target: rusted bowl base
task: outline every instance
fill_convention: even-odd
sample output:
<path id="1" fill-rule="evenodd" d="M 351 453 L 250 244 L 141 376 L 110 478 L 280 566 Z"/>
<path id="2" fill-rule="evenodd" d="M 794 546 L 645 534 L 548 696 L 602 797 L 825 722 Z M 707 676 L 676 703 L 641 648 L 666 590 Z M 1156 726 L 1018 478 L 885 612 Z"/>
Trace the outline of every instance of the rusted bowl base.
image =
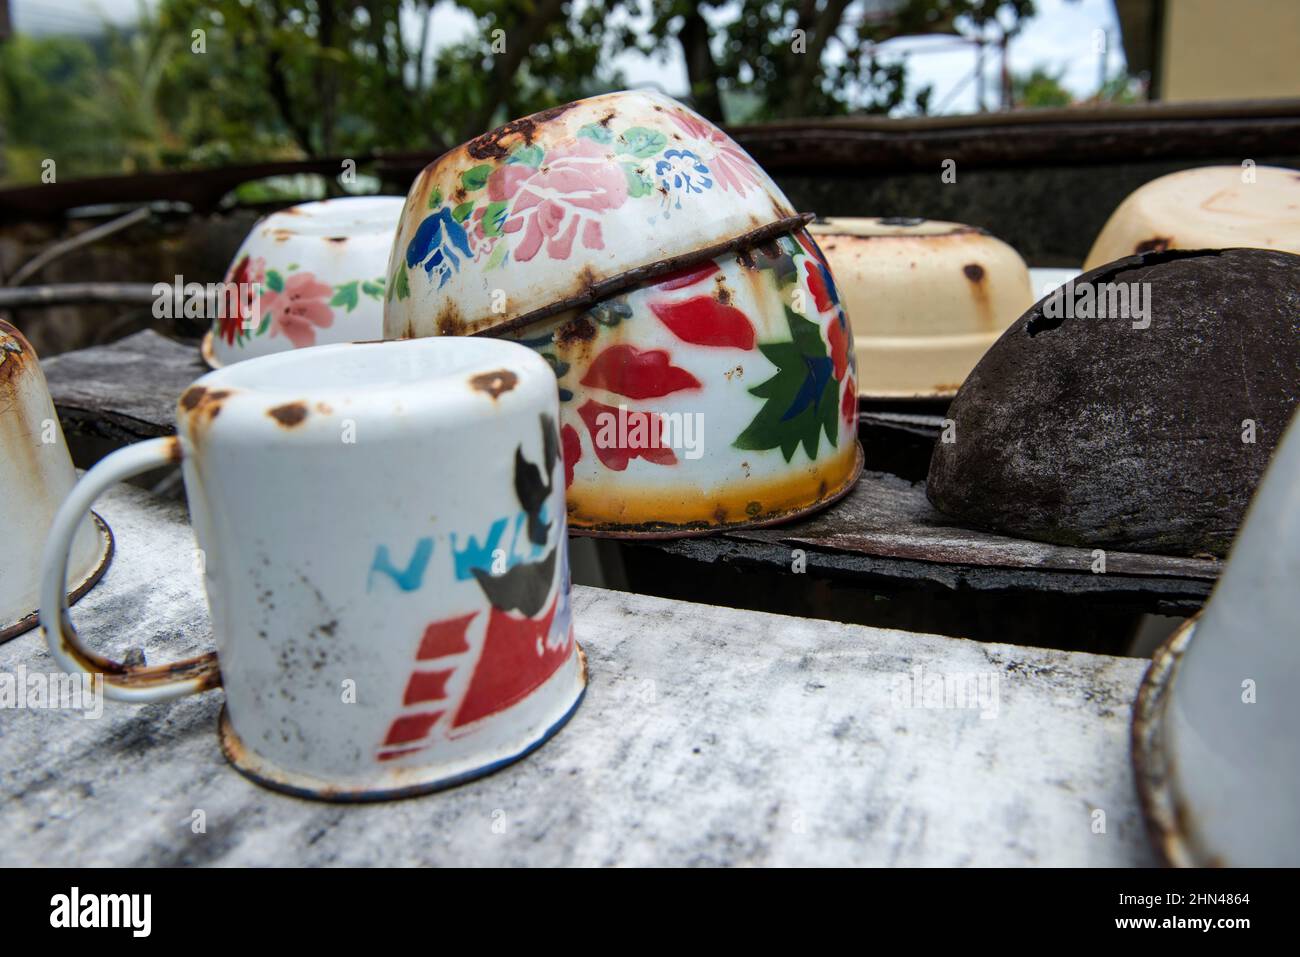
<path id="1" fill-rule="evenodd" d="M 74 604 L 90 590 L 101 578 L 111 562 L 115 545 L 110 526 L 96 513 L 92 512 L 91 516 L 100 535 L 101 549 L 99 558 L 88 576 L 68 593 L 68 605 Z M 0 626 L 0 645 L 34 628 L 39 623 L 39 608 L 9 624 Z"/>
<path id="2" fill-rule="evenodd" d="M 1131 750 L 1134 773 L 1148 834 L 1167 865 L 1178 867 L 1207 867 L 1222 866 L 1222 862 L 1198 848 L 1186 824 L 1191 819 L 1186 805 L 1175 791 L 1171 758 L 1165 734 L 1165 710 L 1181 658 L 1193 638 L 1196 621 L 1195 617 L 1183 623 L 1156 651 L 1141 684 L 1134 709 L 1131 730 Z"/>
<path id="3" fill-rule="evenodd" d="M 626 525 L 606 524 L 584 527 L 570 523 L 568 530 L 570 535 L 597 538 L 613 538 L 657 540 L 706 536 L 718 532 L 768 527 L 794 521 L 828 507 L 847 495 L 854 487 L 864 469 L 864 454 L 860 444 L 855 442 L 855 461 L 852 469 L 844 483 L 813 503 L 781 513 L 744 521 L 709 524 L 702 522 L 679 525 L 655 522 Z"/>
<path id="4" fill-rule="evenodd" d="M 341 786 L 335 782 L 281 769 L 253 753 L 235 733 L 223 704 L 219 722 L 219 734 L 222 752 L 230 764 L 248 779 L 269 789 L 301 798 L 339 803 L 364 803 L 404 799 L 443 790 L 488 775 L 525 757 L 542 746 L 566 724 L 576 711 L 585 696 L 588 673 L 585 653 L 575 640 L 575 651 L 578 658 L 576 689 L 570 703 L 535 739 L 518 749 L 507 748 L 496 754 L 485 754 L 475 759 L 472 767 L 435 767 L 388 772 L 390 778 L 400 772 L 403 784 L 396 786 Z"/>

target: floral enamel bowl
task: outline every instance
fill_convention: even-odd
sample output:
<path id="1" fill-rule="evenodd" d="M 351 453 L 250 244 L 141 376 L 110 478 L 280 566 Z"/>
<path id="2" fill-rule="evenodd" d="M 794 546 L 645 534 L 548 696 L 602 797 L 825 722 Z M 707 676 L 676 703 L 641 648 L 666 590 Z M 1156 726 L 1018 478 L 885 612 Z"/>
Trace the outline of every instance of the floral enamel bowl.
<path id="1" fill-rule="evenodd" d="M 857 442 L 857 395 L 852 334 L 830 273 L 810 235 L 801 230 L 655 278 L 581 310 L 574 310 L 505 334 L 541 352 L 558 378 L 570 531 L 597 535 L 669 537 L 785 521 L 830 503 L 849 490 L 861 470 L 862 455 Z"/>
<path id="2" fill-rule="evenodd" d="M 237 252 L 225 278 L 225 289 L 235 294 L 224 299 L 202 346 L 203 357 L 211 366 L 218 367 L 262 355 L 322 344 L 382 338 L 383 298 L 388 258 L 404 200 L 398 196 L 343 197 L 300 205 L 267 216 L 255 225 Z"/>
<path id="3" fill-rule="evenodd" d="M 521 327 L 546 316 L 587 305 L 658 274 L 787 232 L 802 225 L 785 196 L 748 154 L 712 124 L 674 100 L 653 92 L 618 92 L 586 99 L 512 121 L 445 154 L 421 172 L 409 192 L 390 262 L 384 329 L 388 339 L 472 333 Z"/>

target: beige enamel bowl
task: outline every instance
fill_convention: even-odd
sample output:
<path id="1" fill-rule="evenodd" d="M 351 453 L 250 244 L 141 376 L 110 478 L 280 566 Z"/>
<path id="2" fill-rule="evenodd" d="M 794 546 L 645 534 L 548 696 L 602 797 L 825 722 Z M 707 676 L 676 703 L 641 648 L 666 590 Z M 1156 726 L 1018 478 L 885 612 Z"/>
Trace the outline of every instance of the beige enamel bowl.
<path id="1" fill-rule="evenodd" d="M 1181 171 L 1152 180 L 1128 196 L 1114 212 L 1098 236 L 1083 267 L 1085 271 L 1129 255 L 1171 249 L 1265 248 L 1300 253 L 1300 171 L 1274 167 L 1212 166 Z"/>
<path id="2" fill-rule="evenodd" d="M 867 398 L 950 398 L 994 341 L 1035 301 L 1027 265 L 1013 248 L 978 228 L 949 222 L 911 218 L 833 218 L 809 226 L 827 258 L 852 326 L 856 345 L 859 394 Z"/>

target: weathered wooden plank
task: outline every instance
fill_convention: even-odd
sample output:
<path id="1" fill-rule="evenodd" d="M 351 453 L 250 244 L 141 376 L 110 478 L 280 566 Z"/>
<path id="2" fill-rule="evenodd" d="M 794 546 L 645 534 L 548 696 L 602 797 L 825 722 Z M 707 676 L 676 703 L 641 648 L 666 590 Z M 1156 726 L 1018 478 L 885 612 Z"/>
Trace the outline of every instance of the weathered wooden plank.
<path id="1" fill-rule="evenodd" d="M 436 795 L 385 805 L 342 807 L 307 802 L 259 789 L 224 764 L 215 735 L 221 692 L 140 707 L 108 703 L 99 719 L 47 709 L 4 713 L 0 742 L 0 865 L 339 864 L 585 865 L 654 864 L 1152 865 L 1128 762 L 1128 718 L 1144 661 L 997 645 L 732 610 L 579 587 L 574 597 L 578 636 L 589 656 L 592 687 L 573 721 L 532 757 L 488 778 Z M 98 507 L 117 533 L 118 555 L 101 584 L 73 609 L 87 640 L 116 652 L 142 645 L 151 659 L 192 654 L 206 645 L 209 624 L 182 506 L 122 486 Z M 915 707 L 897 699 L 898 685 L 918 667 L 927 676 L 976 675 L 996 689 L 996 711 Z M 39 634 L 31 633 L 0 647 L 0 674 L 52 667 Z M 206 814 L 206 832 L 194 833 L 195 811 Z"/>
<path id="2" fill-rule="evenodd" d="M 208 371 L 195 346 L 171 340 L 151 330 L 140 331 L 111 344 L 70 351 L 41 361 L 64 431 L 100 436 L 127 443 L 174 432 L 175 404 L 179 395 L 193 380 Z"/>

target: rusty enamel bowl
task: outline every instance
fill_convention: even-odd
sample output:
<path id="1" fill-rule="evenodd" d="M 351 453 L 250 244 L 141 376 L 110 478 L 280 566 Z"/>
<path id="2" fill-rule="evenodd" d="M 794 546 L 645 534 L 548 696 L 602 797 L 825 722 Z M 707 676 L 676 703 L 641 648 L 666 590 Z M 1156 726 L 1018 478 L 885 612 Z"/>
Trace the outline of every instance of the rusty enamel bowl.
<path id="1" fill-rule="evenodd" d="M 669 537 L 781 522 L 826 505 L 850 490 L 861 469 L 852 334 L 829 270 L 811 237 L 802 230 L 662 275 L 586 308 L 551 317 L 506 335 L 538 350 L 558 376 L 570 531 L 595 535 Z"/>
<path id="2" fill-rule="evenodd" d="M 649 92 L 620 92 L 593 97 L 516 120 L 446 153 L 420 173 L 408 196 L 390 262 L 384 334 L 393 339 L 520 328 L 546 316 L 587 305 L 656 275 L 802 226 L 785 196 L 748 154 L 712 124 L 674 100 Z"/>
<path id="3" fill-rule="evenodd" d="M 846 309 L 853 322 L 861 395 L 872 399 L 950 398 L 992 344 L 1035 300 L 1027 265 L 1014 249 L 981 229 L 960 224 L 913 218 L 849 218 L 825 220 L 808 227 L 821 245 L 837 279 Z"/>
<path id="4" fill-rule="evenodd" d="M 1300 681 L 1300 644 L 1295 639 L 1295 585 L 1300 572 L 1300 417 L 1294 417 L 1260 483 L 1218 583 L 1202 611 L 1176 631 L 1154 657 L 1142 683 L 1133 713 L 1132 754 L 1136 781 L 1150 835 L 1168 863 L 1181 866 L 1300 867 L 1300 754 L 1295 735 L 1300 723 L 1300 699 L 1292 692 Z"/>
<path id="5" fill-rule="evenodd" d="M 38 619 L 40 558 L 54 515 L 76 482 L 76 473 L 37 357 L 32 347 L 16 328 L 0 319 L 0 486 L 5 511 L 0 519 L 0 643 L 35 627 Z M 108 526 L 92 512 L 76 532 L 69 564 L 70 602 L 75 602 L 96 583 L 108 565 L 114 544 Z"/>
<path id="6" fill-rule="evenodd" d="M 202 346 L 203 357 L 210 366 L 219 367 L 250 358 L 309 346 L 381 338 L 383 326 L 383 296 L 388 257 L 404 201 L 401 197 L 375 196 L 327 200 L 290 207 L 259 220 L 239 248 L 225 277 L 225 289 L 239 296 L 223 298 Z"/>
<path id="7" fill-rule="evenodd" d="M 1242 166 L 1211 166 L 1180 171 L 1157 178 L 1131 193 L 1112 214 L 1096 239 L 1083 267 L 1085 271 L 1132 254 L 1170 249 L 1267 248 L 1300 253 L 1300 170 L 1250 165 Z"/>

